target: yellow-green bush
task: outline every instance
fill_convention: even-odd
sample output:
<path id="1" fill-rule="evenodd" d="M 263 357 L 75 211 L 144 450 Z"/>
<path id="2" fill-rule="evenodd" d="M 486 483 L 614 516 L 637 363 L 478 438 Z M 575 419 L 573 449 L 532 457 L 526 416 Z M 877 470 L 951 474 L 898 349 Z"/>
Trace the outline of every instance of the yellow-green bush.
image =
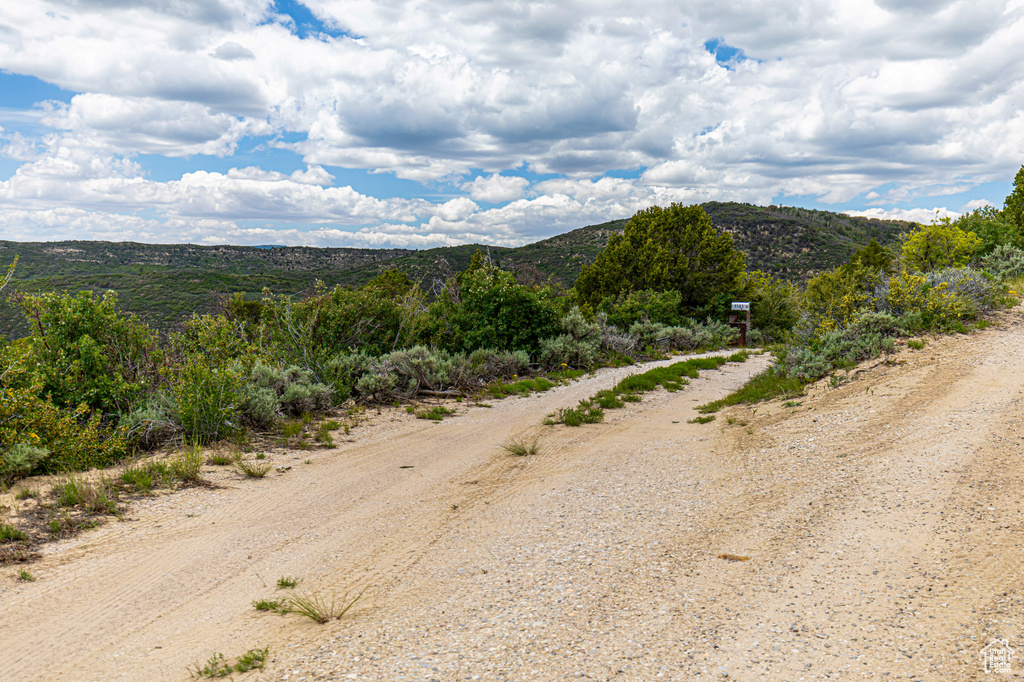
<path id="1" fill-rule="evenodd" d="M 939 220 L 928 226 L 922 226 L 908 237 L 902 247 L 903 264 L 908 269 L 916 271 L 926 272 L 945 267 L 959 267 L 967 264 L 976 250 L 982 245 L 982 241 L 972 232 L 965 232 L 947 217 Z"/>

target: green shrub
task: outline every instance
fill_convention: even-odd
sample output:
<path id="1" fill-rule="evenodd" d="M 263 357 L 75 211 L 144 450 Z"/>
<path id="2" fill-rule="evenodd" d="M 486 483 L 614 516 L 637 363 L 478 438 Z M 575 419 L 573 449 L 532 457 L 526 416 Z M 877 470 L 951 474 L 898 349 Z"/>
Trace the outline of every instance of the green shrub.
<path id="1" fill-rule="evenodd" d="M 151 449 L 157 447 L 170 439 L 178 432 L 179 428 L 175 422 L 173 401 L 162 391 L 157 391 L 149 397 L 145 404 L 134 411 L 122 417 L 120 425 L 122 430 L 131 441 L 145 449 Z"/>
<path id="2" fill-rule="evenodd" d="M 171 389 L 173 393 L 177 420 L 188 440 L 203 443 L 207 443 L 227 437 L 240 428 L 239 410 L 243 380 L 233 366 L 211 367 L 202 356 L 191 356 L 184 359 L 176 370 Z"/>
<path id="3" fill-rule="evenodd" d="M 652 288 L 605 297 L 596 308 L 607 315 L 607 321 L 621 329 L 626 329 L 639 321 L 648 321 L 669 326 L 678 326 L 684 320 L 680 312 L 682 308 L 682 294 L 678 291 L 657 291 Z"/>
<path id="4" fill-rule="evenodd" d="M 87 290 L 75 296 L 67 293 L 21 294 L 14 299 L 25 313 L 31 332 L 30 346 L 35 367 L 42 382 L 42 394 L 59 407 L 75 408 L 83 404 L 99 412 L 122 413 L 131 411 L 160 380 L 158 369 L 162 354 L 157 347 L 157 337 L 151 329 L 135 317 L 121 314 L 117 309 L 117 296 L 113 291 L 97 297 Z"/>
<path id="5" fill-rule="evenodd" d="M 471 267 L 459 276 L 430 307 L 430 325 L 429 337 L 433 345 L 453 351 L 469 352 L 483 348 L 532 351 L 537 348 L 540 340 L 557 334 L 559 321 L 556 307 L 549 289 L 518 285 L 513 274 L 483 263 L 479 257 Z"/>
<path id="6" fill-rule="evenodd" d="M 477 349 L 470 354 L 468 360 L 474 376 L 485 380 L 505 378 L 510 376 L 522 374 L 529 364 L 529 356 L 527 352 L 522 350 L 510 351 L 503 351 L 491 349 Z"/>
<path id="7" fill-rule="evenodd" d="M 998 280 L 1004 281 L 1024 276 L 1024 250 L 1016 246 L 1007 244 L 997 246 L 988 254 L 978 261 L 979 266 Z"/>
<path id="8" fill-rule="evenodd" d="M 539 360 L 542 365 L 549 368 L 554 368 L 563 365 L 576 368 L 591 366 L 597 361 L 600 349 L 598 341 L 579 340 L 568 334 L 564 334 L 556 337 L 541 340 L 539 348 Z"/>
<path id="9" fill-rule="evenodd" d="M 93 467 L 104 467 L 120 460 L 131 452 L 122 432 L 112 429 L 98 413 L 90 416 L 88 406 L 82 405 L 73 409 L 65 409 L 41 397 L 42 383 L 26 374 L 22 361 L 5 353 L 3 348 L 0 352 L 0 363 L 8 368 L 4 382 L 0 384 L 0 447 L 5 452 L 15 445 L 23 444 L 48 450 L 49 456 L 38 461 L 30 473 L 83 470 Z"/>
<path id="10" fill-rule="evenodd" d="M 903 264 L 911 270 L 926 272 L 945 267 L 958 267 L 968 264 L 976 249 L 982 246 L 981 240 L 972 232 L 966 232 L 947 217 L 939 220 L 928 226 L 920 226 L 915 232 L 908 236 L 902 247 Z"/>
<path id="11" fill-rule="evenodd" d="M 175 477 L 185 483 L 193 483 L 199 481 L 203 459 L 200 449 L 198 445 L 187 448 L 176 457 L 168 462 L 171 471 Z"/>
<path id="12" fill-rule="evenodd" d="M 45 461 L 49 455 L 49 451 L 45 448 L 21 443 L 17 443 L 8 448 L 0 457 L 0 482 L 8 482 L 13 479 L 23 477 L 28 475 Z"/>

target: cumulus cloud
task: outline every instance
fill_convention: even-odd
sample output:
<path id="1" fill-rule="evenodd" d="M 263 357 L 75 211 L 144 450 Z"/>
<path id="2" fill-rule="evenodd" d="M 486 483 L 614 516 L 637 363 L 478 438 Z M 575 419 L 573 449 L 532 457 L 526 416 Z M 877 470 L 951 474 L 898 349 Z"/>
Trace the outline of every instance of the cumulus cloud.
<path id="1" fill-rule="evenodd" d="M 946 217 L 954 220 L 960 217 L 962 213 L 950 210 L 945 207 L 939 207 L 930 209 L 919 208 L 911 209 L 892 209 L 886 210 L 875 208 L 857 211 L 844 211 L 850 215 L 886 220 L 900 220 L 914 222 L 927 225 Z"/>
<path id="2" fill-rule="evenodd" d="M 227 41 L 216 48 L 211 54 L 215 58 L 228 61 L 251 59 L 255 59 L 255 55 L 252 51 L 236 42 L 232 41 Z"/>
<path id="3" fill-rule="evenodd" d="M 74 96 L 69 105 L 53 104 L 42 122 L 55 128 L 69 130 L 76 136 L 124 153 L 150 153 L 173 157 L 190 156 L 196 154 L 223 156 L 231 154 L 242 137 L 269 133 L 272 127 L 265 121 L 235 117 L 225 113 L 215 113 L 208 107 L 193 102 L 167 101 L 154 98 L 130 98 L 88 93 Z"/>
<path id="4" fill-rule="evenodd" d="M 468 240 L 507 244 L 625 215 L 654 202 L 724 200 L 770 203 L 779 195 L 813 197 L 826 204 L 864 198 L 869 211 L 892 216 L 900 205 L 1011 178 L 1024 157 L 1024 61 L 1016 58 L 1024 24 L 1024 5 L 1002 0 L 880 0 L 864 3 L 800 0 L 745 5 L 742 12 L 723 4 L 653 0 L 641 12 L 623 0 L 467 4 L 461 0 L 304 0 L 311 21 L 329 29 L 305 32 L 271 0 L 29 0 L 8 6 L 0 20 L 0 69 L 41 79 L 77 94 L 69 102 L 40 105 L 35 126 L 16 127 L 4 111 L 0 153 L 23 164 L 0 188 L 0 212 L 88 209 L 118 215 L 147 211 L 168 225 L 207 225 L 218 238 L 271 241 L 312 239 L 419 245 Z M 150 181 L 138 155 L 233 157 L 244 139 L 271 139 L 262 149 L 300 154 L 306 169 L 279 169 L 270 153 L 261 161 L 247 156 L 228 172 L 196 165 L 178 180 Z M 393 175 L 423 185 L 423 199 L 398 198 L 334 186 L 333 167 Z M 88 222 L 76 217 L 67 236 L 88 236 Z M 516 174 L 525 170 L 551 178 L 533 184 Z M 750 58 L 729 59 L 723 44 Z M 270 228 L 243 224 L 251 220 L 273 221 Z M 297 220 L 309 229 L 281 228 Z M 259 230 L 280 230 L 280 240 Z"/>
<path id="5" fill-rule="evenodd" d="M 514 176 L 504 176 L 496 173 L 486 177 L 478 177 L 471 181 L 462 184 L 461 188 L 469 193 L 472 199 L 492 203 L 502 203 L 521 198 L 530 182 L 525 178 Z"/>

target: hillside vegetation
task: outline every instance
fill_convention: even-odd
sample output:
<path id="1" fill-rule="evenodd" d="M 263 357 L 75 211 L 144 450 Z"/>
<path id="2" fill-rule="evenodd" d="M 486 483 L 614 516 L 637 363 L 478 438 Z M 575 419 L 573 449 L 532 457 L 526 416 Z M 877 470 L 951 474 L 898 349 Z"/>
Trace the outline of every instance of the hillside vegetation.
<path id="1" fill-rule="evenodd" d="M 223 297 L 241 291 L 253 297 L 266 288 L 276 294 L 297 294 L 309 291 L 317 278 L 329 286 L 361 286 L 388 269 L 398 269 L 429 291 L 436 282 L 467 267 L 474 252 L 482 247 L 496 265 L 536 282 L 552 281 L 571 288 L 582 267 L 593 262 L 612 234 L 621 233 L 627 221 L 623 219 L 581 228 L 519 248 L 484 247 L 469 245 L 422 250 L 341 248 L 166 245 L 78 241 L 21 243 L 0 240 L 0 262 L 10 262 L 16 254 L 20 260 L 12 285 L 27 292 L 68 291 L 118 292 L 121 309 L 135 313 L 150 326 L 167 331 L 193 313 L 208 313 L 217 310 Z M 746 254 L 748 268 L 800 280 L 818 271 L 833 268 L 847 261 L 857 248 L 873 239 L 884 245 L 895 242 L 900 233 L 910 231 L 912 224 L 847 216 L 830 212 L 784 207 L 712 202 L 702 205 L 717 229 L 730 233 L 738 249 Z M 0 331 L 10 338 L 24 336 L 28 330 L 22 315 L 11 306 L 0 301 Z"/>
<path id="2" fill-rule="evenodd" d="M 1024 227 L 1012 211 L 990 208 L 916 228 L 886 246 L 873 239 L 855 248 L 873 224 L 810 212 L 716 204 L 708 208 L 736 226 L 753 213 L 766 217 L 759 234 L 747 229 L 742 239 L 774 234 L 773 220 L 792 214 L 805 228 L 789 244 L 809 243 L 831 229 L 834 259 L 847 246 L 853 251 L 839 264 L 803 280 L 756 269 L 762 262 L 744 255 L 738 233 L 716 225 L 704 207 L 675 205 L 639 210 L 618 233 L 616 224 L 596 226 L 522 249 L 491 250 L 447 249 L 393 254 L 346 249 L 272 249 L 126 246 L 135 256 L 122 263 L 111 245 L 35 245 L 24 263 L 13 257 L 0 289 L 10 286 L 15 272 L 47 291 L 15 290 L 9 301 L 23 318 L 28 336 L 0 343 L 0 485 L 26 475 L 102 467 L 168 441 L 198 445 L 230 438 L 243 443 L 251 432 L 330 441 L 328 428 L 317 427 L 315 420 L 342 406 L 414 401 L 423 396 L 494 397 L 545 390 L 593 368 L 730 345 L 737 332 L 726 323 L 731 301 L 750 301 L 753 327 L 746 338 L 753 345 L 771 345 L 778 363 L 729 400 L 753 401 L 801 390 L 806 383 L 831 374 L 837 383 L 856 362 L 890 352 L 898 339 L 928 332 L 966 331 L 992 309 L 1013 302 L 1024 277 Z M 267 283 L 263 294 L 223 296 L 215 313 L 191 315 L 167 333 L 125 308 L 117 293 L 67 292 L 53 286 L 61 263 L 77 264 L 82 278 L 105 290 L 119 277 L 132 279 L 134 301 L 162 305 L 153 281 L 183 297 L 238 283 Z M 601 420 L 603 412 L 628 402 L 625 394 L 597 396 L 555 417 L 569 426 Z M 364 277 L 378 273 L 360 286 L 331 282 L 329 276 Z M 655 384 L 680 387 L 683 374 L 651 378 Z M 438 405 L 421 416 L 441 420 L 450 412 Z M 1006 204 L 1024 191 L 1024 167 Z M 245 272 L 271 262 L 277 274 Z M 556 278 L 579 272 L 570 288 Z M 793 245 L 782 257 L 806 253 Z M 194 467 L 182 461 L 183 481 Z M 630 388 L 628 401 L 643 399 Z M 308 272 L 321 275 L 311 287 Z M 301 296 L 284 289 L 302 286 Z"/>

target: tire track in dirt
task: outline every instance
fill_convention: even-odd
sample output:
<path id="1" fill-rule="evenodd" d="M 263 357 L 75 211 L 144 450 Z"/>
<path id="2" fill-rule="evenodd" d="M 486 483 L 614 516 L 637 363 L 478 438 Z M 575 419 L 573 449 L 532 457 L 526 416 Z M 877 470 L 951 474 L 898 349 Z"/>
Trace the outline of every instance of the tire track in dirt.
<path id="1" fill-rule="evenodd" d="M 980 649 L 999 636 L 1018 648 L 1024 643 L 1022 462 L 1020 409 L 1024 371 L 1024 323 L 1015 309 L 995 328 L 966 337 L 930 338 L 924 351 L 901 351 L 895 364 L 868 363 L 839 389 L 818 386 L 792 411 L 779 401 L 752 408 L 733 408 L 706 426 L 689 425 L 689 396 L 661 394 L 638 411 L 587 429 L 577 442 L 558 442 L 563 468 L 515 487 L 500 503 L 474 509 L 475 522 L 440 535 L 408 580 L 352 621 L 321 631 L 315 642 L 281 653 L 261 679 L 382 679 L 554 679 L 568 676 L 598 679 L 693 679 L 710 675 L 749 680 L 847 679 L 981 679 Z M 747 562 L 724 562 L 721 553 L 750 556 Z"/>
<path id="2" fill-rule="evenodd" d="M 390 409 L 361 431 L 357 442 L 330 451 L 277 457 L 275 464 L 291 464 L 293 470 L 256 481 L 221 471 L 214 489 L 195 488 L 135 504 L 125 523 L 111 523 L 71 540 L 48 546 L 43 560 L 31 568 L 40 581 L 29 584 L 0 581 L 0 677 L 4 679 L 184 679 L 184 667 L 220 650 L 229 656 L 270 644 L 275 651 L 326 631 L 296 618 L 256 613 L 249 603 L 255 598 L 276 596 L 273 583 L 280 575 L 302 575 L 304 588 L 339 592 L 373 586 L 366 599 L 368 614 L 390 591 L 400 591 L 423 558 L 434 552 L 439 539 L 470 532 L 478 509 L 506 504 L 514 493 L 569 470 L 560 452 L 579 452 L 593 435 L 617 428 L 618 415 L 596 430 L 541 429 L 538 422 L 557 407 L 571 406 L 638 368 L 599 371 L 596 376 L 534 396 L 500 401 L 492 409 L 462 408 L 459 416 L 434 425 Z M 510 458 L 499 446 L 507 437 L 524 433 L 543 433 L 544 457 Z M 748 376 L 764 360 L 751 360 L 739 369 L 709 374 Z M 619 411 L 643 414 L 650 406 L 643 403 Z"/>

